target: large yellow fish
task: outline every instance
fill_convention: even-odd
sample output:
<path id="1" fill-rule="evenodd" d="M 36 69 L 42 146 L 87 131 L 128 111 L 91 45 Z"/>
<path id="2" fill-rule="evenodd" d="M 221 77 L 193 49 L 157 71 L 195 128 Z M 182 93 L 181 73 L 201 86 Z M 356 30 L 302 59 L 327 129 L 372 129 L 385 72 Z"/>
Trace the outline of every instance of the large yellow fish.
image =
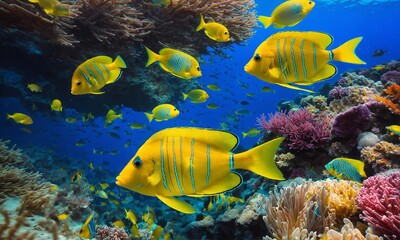
<path id="1" fill-rule="evenodd" d="M 174 118 L 179 115 L 180 111 L 170 104 L 163 104 L 156 106 L 152 111 L 152 113 L 145 113 L 146 116 L 150 123 L 154 119 L 157 121 L 161 121 L 168 120 Z"/>
<path id="2" fill-rule="evenodd" d="M 33 124 L 33 121 L 31 117 L 25 114 L 21 113 L 16 113 L 12 114 L 7 114 L 7 119 L 13 119 L 16 123 L 25 125 L 29 125 Z"/>
<path id="3" fill-rule="evenodd" d="M 55 16 L 60 16 L 67 15 L 69 14 L 69 10 L 67 6 L 61 3 L 57 0 L 29 0 L 29 2 L 36 3 L 38 3 L 39 6 L 42 7 L 45 12 L 50 15 Z"/>
<path id="4" fill-rule="evenodd" d="M 211 39 L 218 42 L 225 42 L 230 41 L 230 35 L 228 29 L 223 25 L 219 23 L 215 22 L 211 22 L 205 23 L 204 19 L 202 15 L 200 15 L 200 23 L 195 31 L 199 31 L 203 29 L 205 30 L 205 34 Z"/>
<path id="5" fill-rule="evenodd" d="M 104 92 L 98 91 L 102 88 L 107 84 L 113 83 L 118 80 L 121 74 L 122 68 L 126 68 L 126 65 L 123 59 L 118 55 L 113 62 L 111 57 L 105 56 L 98 56 L 90 59 L 86 61 L 77 67 L 73 74 L 72 79 L 71 94 L 75 95 L 92 94 L 103 94 Z"/>
<path id="6" fill-rule="evenodd" d="M 159 62 L 161 67 L 166 71 L 177 77 L 185 79 L 190 79 L 194 77 L 199 77 L 202 75 L 199 64 L 196 59 L 191 56 L 190 55 L 175 49 L 167 48 L 160 50 L 159 54 L 157 54 L 146 47 L 146 50 L 148 54 L 148 60 L 146 64 L 146 67 L 150 65 L 155 62 Z"/>
<path id="7" fill-rule="evenodd" d="M 313 1 L 307 0 L 289 0 L 282 3 L 277 7 L 273 10 L 271 17 L 263 16 L 258 17 L 259 21 L 264 25 L 264 28 L 268 28 L 272 23 L 275 28 L 282 28 L 286 26 L 293 26 L 299 23 L 302 19 L 308 15 L 308 14 L 313 8 L 315 4 Z"/>
<path id="8" fill-rule="evenodd" d="M 54 99 L 51 104 L 50 106 L 52 111 L 57 111 L 61 112 L 62 110 L 62 102 L 58 99 Z"/>
<path id="9" fill-rule="evenodd" d="M 186 127 L 165 129 L 156 133 L 145 142 L 117 177 L 117 185 L 148 196 L 154 196 L 173 209 L 188 214 L 195 213 L 195 209 L 184 201 L 174 198 L 176 196 L 191 196 L 195 197 L 218 194 L 234 188 L 241 184 L 242 178 L 234 169 L 242 169 L 248 170 L 267 178 L 278 180 L 284 180 L 282 173 L 275 164 L 274 156 L 284 138 L 277 138 L 247 151 L 237 154 L 231 153 L 238 143 L 238 137 L 228 132 L 216 130 Z"/>
<path id="10" fill-rule="evenodd" d="M 362 37 L 358 37 L 350 40 L 333 50 L 325 50 L 332 42 L 332 36 L 319 32 L 280 32 L 271 36 L 258 46 L 253 56 L 244 68 L 246 72 L 264 81 L 297 90 L 312 92 L 311 90 L 303 89 L 290 84 L 305 85 L 311 85 L 329 78 L 336 74 L 337 70 L 335 66 L 327 63 L 333 60 L 356 64 L 366 64 L 354 53 L 355 49 L 362 39 Z"/>

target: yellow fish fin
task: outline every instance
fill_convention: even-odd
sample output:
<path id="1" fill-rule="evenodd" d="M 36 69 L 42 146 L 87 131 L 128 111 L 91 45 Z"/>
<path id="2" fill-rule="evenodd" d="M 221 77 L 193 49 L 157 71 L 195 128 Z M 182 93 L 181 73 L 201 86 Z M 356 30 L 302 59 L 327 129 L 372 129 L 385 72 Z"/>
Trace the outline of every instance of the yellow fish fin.
<path id="1" fill-rule="evenodd" d="M 89 93 L 99 95 L 99 94 L 103 94 L 106 92 L 101 92 L 97 90 L 96 91 L 92 91 Z"/>
<path id="2" fill-rule="evenodd" d="M 355 53 L 355 50 L 358 45 L 362 39 L 362 37 L 358 37 L 350 40 L 346 42 L 340 46 L 335 49 L 332 50 L 333 56 L 333 60 L 349 63 L 358 64 L 367 64 L 359 58 Z"/>
<path id="3" fill-rule="evenodd" d="M 272 23 L 272 18 L 267 16 L 264 16 L 260 15 L 259 17 L 258 15 L 258 19 L 264 26 L 264 28 L 268 28 Z"/>
<path id="4" fill-rule="evenodd" d="M 200 31 L 200 30 L 204 29 L 204 28 L 206 24 L 202 15 L 200 13 L 200 22 L 197 28 L 196 27 L 196 31 Z"/>
<path id="5" fill-rule="evenodd" d="M 29 2 L 34 3 L 38 3 L 40 1 L 38 0 L 29 0 Z"/>
<path id="6" fill-rule="evenodd" d="M 279 25 L 281 24 L 274 23 L 273 26 L 274 28 L 279 29 L 286 27 L 283 25 Z"/>
<path id="7" fill-rule="evenodd" d="M 298 22 L 288 25 L 288 26 L 292 27 L 298 24 L 299 23 L 301 22 L 299 20 Z"/>
<path id="8" fill-rule="evenodd" d="M 284 87 L 296 90 L 303 91 L 311 93 L 314 93 L 314 91 L 310 90 L 297 87 L 292 85 L 280 83 L 276 83 L 276 84 L 281 86 Z"/>
<path id="9" fill-rule="evenodd" d="M 154 118 L 154 114 L 145 112 L 145 114 L 149 122 L 153 122 L 152 121 Z"/>
<path id="10" fill-rule="evenodd" d="M 113 63 L 119 68 L 125 68 L 127 67 L 125 62 L 122 58 L 122 57 L 118 55 L 114 61 Z"/>
<path id="11" fill-rule="evenodd" d="M 152 185 L 150 186 L 154 186 L 158 185 L 161 180 L 162 176 L 161 178 L 161 172 L 159 171 L 155 171 L 153 174 L 148 177 L 148 182 Z"/>
<path id="12" fill-rule="evenodd" d="M 235 172 L 232 172 L 218 182 L 214 183 L 205 189 L 200 192 L 200 194 L 206 194 L 210 195 L 219 194 L 237 187 L 242 183 L 242 178 L 239 174 Z"/>
<path id="13" fill-rule="evenodd" d="M 270 39 L 281 38 L 297 38 L 312 42 L 313 43 L 321 48 L 325 49 L 331 44 L 333 40 L 332 36 L 326 33 L 320 32 L 314 32 L 310 31 L 306 32 L 286 31 L 288 32 L 279 32 L 271 36 Z"/>
<path id="14" fill-rule="evenodd" d="M 152 142 L 150 141 L 158 141 L 162 138 L 166 136 L 170 136 L 181 137 L 187 141 L 195 140 L 195 142 L 201 142 L 209 144 L 214 147 L 217 147 L 224 150 L 230 151 L 234 149 L 238 144 L 238 140 L 237 136 L 229 132 L 226 132 L 221 130 L 207 129 L 192 127 L 178 127 L 174 128 L 168 128 L 160 131 L 156 133 L 146 141 Z"/>
<path id="15" fill-rule="evenodd" d="M 161 56 L 149 49 L 150 48 L 145 47 L 146 50 L 148 55 L 148 60 L 146 64 L 146 67 L 150 65 L 155 62 L 159 61 L 161 58 Z"/>
<path id="16" fill-rule="evenodd" d="M 277 67 L 276 67 L 274 68 L 273 68 L 268 71 L 269 75 L 270 75 L 274 78 L 275 78 L 279 79 L 281 74 L 281 69 Z"/>
<path id="17" fill-rule="evenodd" d="M 111 57 L 105 56 L 97 56 L 92 58 L 87 61 L 89 63 L 96 63 L 111 64 L 113 61 Z"/>
<path id="18" fill-rule="evenodd" d="M 113 83 L 114 82 L 118 80 L 121 75 L 122 71 L 120 68 L 117 68 L 117 69 L 110 71 L 110 76 L 106 83 L 107 84 Z"/>
<path id="19" fill-rule="evenodd" d="M 184 201 L 171 197 L 164 196 L 156 194 L 157 198 L 165 204 L 170 207 L 180 212 L 187 214 L 192 214 L 196 212 L 196 210 L 189 204 Z"/>
<path id="20" fill-rule="evenodd" d="M 275 155 L 280 145 L 284 138 L 280 137 L 281 138 L 276 138 L 268 142 L 264 143 L 249 150 L 245 152 L 234 155 L 234 169 L 243 169 L 251 171 L 257 174 L 270 179 L 279 180 L 284 180 L 283 174 L 275 164 Z"/>
<path id="21" fill-rule="evenodd" d="M 362 177 L 367 177 L 367 176 L 364 170 L 364 162 L 359 160 L 347 158 L 339 158 L 339 159 L 347 162 L 357 169 L 357 170 Z"/>
<path id="22" fill-rule="evenodd" d="M 311 78 L 306 79 L 309 80 L 310 84 L 315 83 L 326 80 L 327 79 L 333 76 L 337 73 L 337 69 L 334 65 L 328 64 L 326 64 L 316 75 Z M 299 83 L 295 82 L 295 84 L 301 85 L 301 83 Z"/>

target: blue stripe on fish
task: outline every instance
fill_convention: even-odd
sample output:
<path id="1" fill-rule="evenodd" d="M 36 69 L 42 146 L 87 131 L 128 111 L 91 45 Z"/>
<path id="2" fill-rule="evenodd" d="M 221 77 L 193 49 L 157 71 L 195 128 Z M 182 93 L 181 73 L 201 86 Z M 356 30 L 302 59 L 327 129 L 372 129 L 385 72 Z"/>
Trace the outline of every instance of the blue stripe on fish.
<path id="1" fill-rule="evenodd" d="M 183 139 L 181 136 L 179 140 L 180 148 L 180 168 L 182 179 L 184 175 L 183 174 L 183 155 L 182 151 L 183 147 L 182 149 L 183 143 Z M 184 190 L 184 186 L 182 186 L 183 192 Z"/>
<path id="2" fill-rule="evenodd" d="M 317 57 L 315 45 L 316 44 L 312 43 L 313 58 L 314 68 L 314 72 L 316 72 L 318 68 L 317 67 Z"/>
<path id="3" fill-rule="evenodd" d="M 101 65 L 105 70 L 107 74 L 107 79 L 110 78 L 110 72 L 107 67 L 103 64 L 101 64 Z"/>
<path id="4" fill-rule="evenodd" d="M 96 235 L 96 231 L 95 226 L 94 218 L 92 218 L 88 225 L 89 231 L 91 236 L 89 237 L 94 237 Z"/>
<path id="5" fill-rule="evenodd" d="M 192 139 L 190 147 L 191 151 L 190 160 L 190 174 L 192 186 L 193 191 L 196 192 L 195 182 L 194 175 L 193 163 L 194 159 L 194 147 L 195 139 Z"/>
<path id="6" fill-rule="evenodd" d="M 284 38 L 283 49 L 282 47 L 283 51 L 283 55 L 284 57 L 283 62 L 286 63 L 285 75 L 287 78 L 287 74 L 290 74 L 290 69 L 287 65 L 288 61 L 286 51 L 286 46 L 287 40 L 288 39 Z"/>
<path id="7" fill-rule="evenodd" d="M 206 155 L 207 157 L 207 167 L 206 182 L 206 187 L 209 183 L 209 179 L 211 170 L 210 167 L 211 160 L 210 157 L 210 145 L 207 145 Z"/>
<path id="8" fill-rule="evenodd" d="M 163 183 L 164 186 L 167 191 L 171 192 L 168 186 L 165 173 L 164 164 L 165 166 L 164 160 L 165 162 L 164 156 L 163 145 L 164 139 L 160 139 L 160 154 L 161 164 L 161 168 Z"/>
<path id="9" fill-rule="evenodd" d="M 301 42 L 300 48 L 301 58 L 302 65 L 304 77 L 305 80 L 307 77 L 307 72 L 305 60 L 304 51 L 304 42 L 305 44 L 304 38 Z"/>
<path id="10" fill-rule="evenodd" d="M 85 69 L 94 80 L 98 83 L 98 81 L 96 77 L 90 69 L 85 65 L 84 67 Z"/>
<path id="11" fill-rule="evenodd" d="M 290 5 L 290 10 L 292 14 L 293 15 L 297 15 L 303 12 L 303 8 L 301 4 L 299 3 L 295 3 Z"/>
<path id="12" fill-rule="evenodd" d="M 80 70 L 79 71 L 79 72 L 84 78 L 89 85 L 93 88 L 94 88 L 94 85 L 90 80 L 87 75 Z"/>
<path id="13" fill-rule="evenodd" d="M 105 79 L 103 74 L 99 68 L 98 67 L 96 63 L 93 63 L 93 65 L 96 70 L 101 77 L 103 81 L 103 83 L 105 83 Z"/>
<path id="14" fill-rule="evenodd" d="M 232 153 L 231 152 L 229 159 L 230 166 L 230 170 L 233 170 L 234 168 L 234 157 Z"/>
<path id="15" fill-rule="evenodd" d="M 284 77 L 286 83 L 286 77 L 287 79 L 286 75 L 282 60 L 282 59 L 280 51 L 280 39 L 278 39 L 277 42 L 277 54 L 278 58 L 281 71 Z"/>
<path id="16" fill-rule="evenodd" d="M 168 66 L 172 68 L 174 72 L 181 72 L 184 67 L 187 71 L 191 69 L 192 65 L 190 59 L 182 55 L 175 53 L 174 52 L 168 62 Z"/>
<path id="17" fill-rule="evenodd" d="M 296 38 L 293 38 L 290 44 L 290 48 L 292 61 L 294 72 L 296 80 L 298 80 L 298 75 L 296 63 L 295 54 L 293 46 L 295 42 Z"/>
<path id="18" fill-rule="evenodd" d="M 172 168 L 171 170 L 170 167 L 170 162 L 174 163 L 170 160 L 169 149 L 169 139 L 170 138 L 166 137 L 166 142 L 165 149 L 166 155 L 167 163 L 166 161 L 167 165 L 166 163 L 167 168 L 166 172 L 169 173 L 168 178 L 169 176 L 169 181 L 172 187 L 172 189 L 176 190 L 175 189 L 175 187 L 173 183 L 173 177 L 176 177 L 173 174 Z"/>
<path id="19" fill-rule="evenodd" d="M 333 53 L 330 49 L 328 52 L 329 52 L 329 58 L 331 62 L 333 59 Z"/>
<path id="20" fill-rule="evenodd" d="M 181 194 L 184 194 L 180 181 L 177 167 L 177 162 L 175 150 L 175 141 L 174 137 L 172 137 L 172 141 L 173 157 L 174 171 L 175 177 L 179 190 Z"/>

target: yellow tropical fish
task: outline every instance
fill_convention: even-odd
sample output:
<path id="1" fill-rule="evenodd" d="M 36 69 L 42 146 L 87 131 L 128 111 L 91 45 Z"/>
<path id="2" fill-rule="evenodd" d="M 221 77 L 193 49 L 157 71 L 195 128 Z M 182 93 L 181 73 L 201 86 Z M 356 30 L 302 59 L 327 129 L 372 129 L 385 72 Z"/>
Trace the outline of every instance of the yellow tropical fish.
<path id="1" fill-rule="evenodd" d="M 145 113 L 146 116 L 150 123 L 154 119 L 157 121 L 161 121 L 168 120 L 174 118 L 179 115 L 179 110 L 176 109 L 173 105 L 169 104 L 163 104 L 159 105 L 152 110 L 152 113 Z"/>
<path id="2" fill-rule="evenodd" d="M 98 91 L 102 88 L 107 84 L 113 83 L 118 80 L 122 72 L 121 68 L 126 68 L 126 65 L 123 59 L 118 55 L 113 62 L 111 57 L 105 56 L 97 56 L 86 61 L 78 66 L 74 72 L 72 77 L 71 94 L 75 95 L 90 94 L 103 94 L 104 92 Z"/>
<path id="3" fill-rule="evenodd" d="M 29 0 L 29 2 L 36 3 L 38 3 L 39 6 L 42 7 L 45 12 L 50 15 L 57 16 L 69 15 L 69 10 L 67 6 L 61 3 L 57 0 Z"/>
<path id="4" fill-rule="evenodd" d="M 93 192 L 94 190 L 95 192 L 95 188 L 92 184 L 89 188 L 89 190 Z"/>
<path id="5" fill-rule="evenodd" d="M 85 146 L 85 142 L 82 140 L 80 140 L 76 142 L 75 145 L 75 146 L 80 147 L 81 147 Z"/>
<path id="6" fill-rule="evenodd" d="M 108 199 L 108 197 L 107 193 L 102 190 L 96 190 L 96 195 L 100 197 L 100 198 L 107 199 Z"/>
<path id="7" fill-rule="evenodd" d="M 327 164 L 325 166 L 329 173 L 333 175 L 335 177 L 340 179 L 351 180 L 355 181 L 360 182 L 362 181 L 362 177 L 367 177 L 365 172 L 364 169 L 364 162 L 363 162 L 359 160 L 347 158 L 335 158 Z"/>
<path id="8" fill-rule="evenodd" d="M 53 111 L 57 111 L 61 112 L 62 110 L 62 104 L 60 100 L 58 99 L 54 99 L 51 104 L 50 107 L 51 105 L 51 110 Z"/>
<path id="9" fill-rule="evenodd" d="M 216 84 L 211 84 L 207 85 L 207 88 L 214 91 L 220 91 L 220 89 L 218 85 Z"/>
<path id="10" fill-rule="evenodd" d="M 260 130 L 259 130 L 256 128 L 252 128 L 246 132 L 242 132 L 243 138 L 248 137 L 254 137 L 260 134 Z"/>
<path id="11" fill-rule="evenodd" d="M 204 90 L 200 89 L 195 89 L 193 90 L 192 90 L 186 94 L 185 93 L 181 93 L 183 94 L 183 98 L 184 102 L 188 97 L 190 99 L 192 103 L 201 103 L 206 101 L 209 97 L 209 95 Z"/>
<path id="12" fill-rule="evenodd" d="M 27 88 L 30 89 L 31 92 L 42 92 L 42 88 L 36 84 L 35 83 L 31 83 L 27 85 Z"/>
<path id="13" fill-rule="evenodd" d="M 294 26 L 304 19 L 313 8 L 315 4 L 313 1 L 307 0 L 289 0 L 282 3 L 277 7 L 273 10 L 271 17 L 263 16 L 258 17 L 259 21 L 264 25 L 264 28 L 268 28 L 272 23 L 275 28 L 282 28 L 286 26 Z"/>
<path id="14" fill-rule="evenodd" d="M 33 121 L 31 117 L 25 114 L 21 113 L 16 113 L 12 114 L 7 114 L 7 119 L 13 119 L 16 123 L 25 125 L 29 125 L 33 124 Z"/>
<path id="15" fill-rule="evenodd" d="M 112 225 L 119 228 L 124 229 L 125 229 L 126 225 L 125 224 L 122 220 L 118 220 L 114 222 L 113 221 Z"/>
<path id="16" fill-rule="evenodd" d="M 151 0 L 152 4 L 158 6 L 166 6 L 170 5 L 171 1 L 172 0 Z"/>
<path id="17" fill-rule="evenodd" d="M 207 108 L 212 109 L 218 109 L 219 107 L 220 106 L 214 103 L 211 103 L 207 105 Z"/>
<path id="18" fill-rule="evenodd" d="M 94 119 L 94 115 L 91 113 L 87 113 L 89 114 L 84 113 L 83 115 L 82 113 L 82 121 L 85 122 L 90 121 L 88 120 Z"/>
<path id="19" fill-rule="evenodd" d="M 106 118 L 106 122 L 111 124 L 114 120 L 118 118 L 121 119 L 122 119 L 122 113 L 118 114 L 116 114 L 116 112 L 114 110 L 110 109 L 107 113 Z"/>
<path id="20" fill-rule="evenodd" d="M 195 31 L 199 31 L 203 29 L 205 30 L 205 34 L 211 39 L 218 42 L 225 42 L 230 41 L 230 35 L 228 29 L 223 25 L 219 23 L 215 22 L 211 22 L 205 23 L 204 19 L 202 15 L 200 15 L 200 23 Z"/>
<path id="21" fill-rule="evenodd" d="M 169 48 L 165 48 L 160 50 L 159 54 L 157 54 L 146 47 L 146 50 L 148 54 L 148 60 L 146 64 L 146 67 L 150 65 L 155 62 L 159 62 L 161 67 L 166 71 L 177 77 L 185 79 L 190 79 L 194 77 L 198 77 L 202 76 L 199 64 L 196 59 L 188 54 L 181 51 Z"/>
<path id="22" fill-rule="evenodd" d="M 210 129 L 183 127 L 165 129 L 154 134 L 142 145 L 134 156 L 120 173 L 116 180 L 117 185 L 148 196 L 154 196 L 170 207 L 178 211 L 189 214 L 197 212 L 193 207 L 184 201 L 173 198 L 177 196 L 194 196 L 215 195 L 233 189 L 241 184 L 242 178 L 234 169 L 243 169 L 248 170 L 267 178 L 278 180 L 284 180 L 283 175 L 276 165 L 274 159 L 275 154 L 284 138 L 277 138 L 247 151 L 236 154 L 230 152 L 238 145 L 238 139 L 235 135 L 228 132 Z"/>
<path id="23" fill-rule="evenodd" d="M 374 70 L 380 70 L 386 67 L 384 66 L 386 65 L 377 65 L 372 68 Z"/>
<path id="24" fill-rule="evenodd" d="M 400 136 L 400 126 L 398 125 L 389 125 L 391 126 L 387 126 L 386 128 L 389 132 L 390 130 L 390 134 L 392 135 L 395 134 Z"/>
<path id="25" fill-rule="evenodd" d="M 67 117 L 65 121 L 69 123 L 75 123 L 76 122 L 76 118 L 72 117 L 68 117 L 68 119 Z"/>
<path id="26" fill-rule="evenodd" d="M 81 180 L 82 176 L 82 172 L 80 172 L 79 169 L 76 173 L 75 172 L 71 178 L 71 182 L 75 182 L 79 183 Z"/>
<path id="27" fill-rule="evenodd" d="M 79 232 L 79 237 L 87 239 L 92 238 L 95 236 L 96 232 L 95 226 L 94 219 L 93 220 L 94 213 L 92 213 L 81 228 Z"/>
<path id="28" fill-rule="evenodd" d="M 258 46 L 251 60 L 245 65 L 244 70 L 248 73 L 264 81 L 297 90 L 312 92 L 311 90 L 303 89 L 289 84 L 306 85 L 310 85 L 327 79 L 336 74 L 337 70 L 335 66 L 327 63 L 333 60 L 356 64 L 366 64 L 354 54 L 355 49 L 362 39 L 362 37 L 358 37 L 350 40 L 333 50 L 325 50 L 332 42 L 332 36 L 319 32 L 280 32 L 271 36 Z"/>
<path id="29" fill-rule="evenodd" d="M 109 184 L 105 183 L 99 183 L 100 186 L 103 190 L 109 187 Z"/>
<path id="30" fill-rule="evenodd" d="M 128 126 L 132 129 L 140 129 L 144 128 L 145 125 L 140 123 L 133 123 Z"/>
<path id="31" fill-rule="evenodd" d="M 137 225 L 137 219 L 135 215 L 132 211 L 132 210 L 127 211 L 125 208 L 126 217 L 125 218 L 130 220 L 132 223 L 132 224 Z"/>
<path id="32" fill-rule="evenodd" d="M 69 215 L 64 213 L 59 215 L 58 214 L 57 218 L 62 221 L 63 221 L 67 220 L 69 216 L 67 216 Z"/>

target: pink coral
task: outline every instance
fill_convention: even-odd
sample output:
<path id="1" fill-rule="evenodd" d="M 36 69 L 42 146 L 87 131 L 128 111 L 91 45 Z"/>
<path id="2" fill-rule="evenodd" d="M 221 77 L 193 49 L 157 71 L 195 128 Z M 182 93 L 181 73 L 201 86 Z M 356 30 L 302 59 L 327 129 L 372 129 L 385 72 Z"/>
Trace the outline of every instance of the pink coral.
<path id="1" fill-rule="evenodd" d="M 106 226 L 99 226 L 97 229 L 95 238 L 97 239 L 106 240 L 125 240 L 129 239 L 129 236 L 124 230 L 117 227 L 113 227 L 113 228 Z"/>
<path id="2" fill-rule="evenodd" d="M 395 172 L 384 175 L 381 174 L 370 177 L 363 182 L 363 186 L 360 191 L 357 197 L 358 208 L 363 212 L 360 217 L 373 227 L 376 233 L 384 235 L 386 239 L 395 239 L 395 236 L 400 236 L 400 188 L 399 190 L 400 182 L 400 172 Z"/>
<path id="3" fill-rule="evenodd" d="M 306 109 L 302 109 L 295 111 L 292 110 L 287 113 L 283 112 L 278 112 L 273 115 L 269 115 L 270 120 L 268 122 L 264 114 L 256 120 L 260 128 L 266 133 L 271 132 L 276 135 L 286 137 L 286 142 L 290 149 L 296 150 L 315 149 L 324 146 L 330 139 L 331 120 L 329 116 L 313 114 Z"/>

